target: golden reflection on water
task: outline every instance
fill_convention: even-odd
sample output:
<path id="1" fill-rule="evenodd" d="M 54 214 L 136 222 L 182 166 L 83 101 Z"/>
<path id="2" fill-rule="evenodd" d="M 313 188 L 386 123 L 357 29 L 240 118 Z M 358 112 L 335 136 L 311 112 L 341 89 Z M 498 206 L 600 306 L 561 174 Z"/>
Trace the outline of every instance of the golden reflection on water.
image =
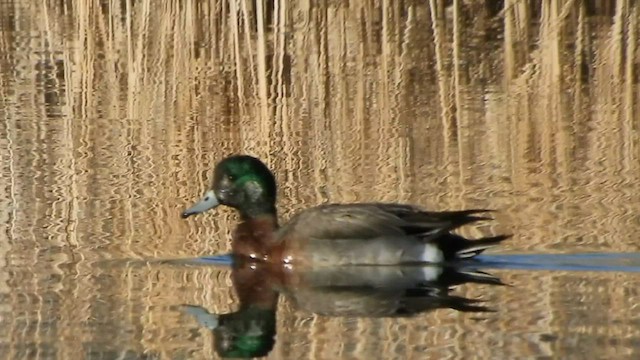
<path id="1" fill-rule="evenodd" d="M 500 210 L 495 223 L 468 232 L 475 234 L 513 232 L 515 236 L 497 252 L 571 253 L 588 251 L 639 252 L 639 131 L 638 48 L 640 5 L 628 1 L 540 2 L 504 1 L 504 8 L 494 9 L 490 2 L 390 1 L 312 2 L 140 1 L 22 3 L 18 1 L 0 3 L 0 143 L 2 158 L 0 205 L 0 352 L 8 358 L 209 358 L 213 352 L 209 335 L 172 307 L 189 301 L 223 313 L 235 305 L 228 275 L 215 269 L 112 265 L 108 260 L 197 256 L 228 251 L 227 237 L 237 218 L 228 210 L 184 222 L 178 212 L 209 184 L 212 165 L 228 153 L 242 152 L 260 156 L 275 170 L 280 188 L 279 207 L 284 218 L 301 208 L 325 202 L 402 201 L 422 204 L 433 210 L 486 207 Z M 479 319 L 445 309 L 410 320 L 315 318 L 284 305 L 278 317 L 279 335 L 272 358 L 366 358 L 478 357 L 485 358 L 544 356 L 566 358 L 579 353 L 608 358 L 637 358 L 640 341 L 637 311 L 638 279 L 633 274 L 500 271 L 500 276 L 516 288 L 463 288 L 499 305 L 499 313 Z"/>

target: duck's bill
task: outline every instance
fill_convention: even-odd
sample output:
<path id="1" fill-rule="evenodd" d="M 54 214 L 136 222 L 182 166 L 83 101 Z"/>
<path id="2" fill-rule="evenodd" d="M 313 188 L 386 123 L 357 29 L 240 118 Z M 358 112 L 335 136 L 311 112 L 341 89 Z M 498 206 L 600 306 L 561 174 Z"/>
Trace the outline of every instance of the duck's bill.
<path id="1" fill-rule="evenodd" d="M 192 215 L 198 214 L 217 207 L 220 203 L 215 195 L 214 190 L 210 190 L 205 193 L 202 199 L 191 207 L 185 210 L 182 214 L 182 218 L 186 218 Z"/>

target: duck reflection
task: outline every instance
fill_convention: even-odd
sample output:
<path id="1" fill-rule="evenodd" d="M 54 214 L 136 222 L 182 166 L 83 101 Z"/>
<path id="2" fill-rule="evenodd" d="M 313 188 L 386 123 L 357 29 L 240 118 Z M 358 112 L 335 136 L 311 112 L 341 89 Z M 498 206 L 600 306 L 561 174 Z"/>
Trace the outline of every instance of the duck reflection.
<path id="1" fill-rule="evenodd" d="M 240 303 L 238 311 L 225 314 L 213 314 L 199 306 L 186 305 L 182 308 L 197 319 L 199 323 L 213 331 L 215 351 L 222 357 L 243 358 L 265 356 L 274 346 L 276 331 L 276 313 L 279 294 L 284 296 L 298 309 L 323 316 L 358 317 L 404 317 L 441 308 L 447 308 L 465 312 L 485 312 L 493 310 L 482 305 L 480 301 L 450 294 L 453 287 L 468 283 L 496 285 L 504 285 L 498 277 L 470 268 L 457 266 L 358 266 L 297 270 L 289 266 L 237 258 L 232 267 L 232 282 Z"/>
<path id="2" fill-rule="evenodd" d="M 183 305 L 185 311 L 195 316 L 199 323 L 213 331 L 215 351 L 222 357 L 244 358 L 259 357 L 267 355 L 273 347 L 276 333 L 276 311 L 278 299 L 278 289 L 281 277 L 281 271 L 267 264 L 240 258 L 234 261 L 231 275 L 232 283 L 240 304 L 236 312 L 224 314 L 214 314 L 199 306 L 189 305 Z"/>
<path id="3" fill-rule="evenodd" d="M 358 317 L 387 317 L 408 316 L 441 308 L 447 308 L 467 312 L 485 312 L 493 310 L 479 304 L 481 300 L 471 299 L 451 294 L 452 287 L 467 283 L 505 285 L 497 278 L 484 272 L 447 266 L 432 266 L 376 267 L 350 267 L 328 268 L 306 271 L 290 276 L 281 292 L 299 309 L 325 316 Z"/>

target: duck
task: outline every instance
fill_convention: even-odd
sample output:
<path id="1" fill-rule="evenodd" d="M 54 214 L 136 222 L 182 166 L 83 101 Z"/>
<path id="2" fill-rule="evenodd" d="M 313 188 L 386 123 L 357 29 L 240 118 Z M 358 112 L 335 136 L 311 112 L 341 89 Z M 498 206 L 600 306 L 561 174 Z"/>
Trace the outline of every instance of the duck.
<path id="1" fill-rule="evenodd" d="M 412 204 L 382 203 L 342 203 L 324 204 L 298 211 L 285 225 L 279 225 L 276 207 L 277 186 L 275 176 L 265 163 L 253 156 L 241 154 L 228 156 L 215 165 L 212 184 L 200 201 L 183 211 L 181 217 L 187 218 L 223 205 L 236 209 L 240 217 L 240 222 L 232 235 L 231 251 L 233 255 L 270 262 L 302 266 L 385 265 L 396 265 L 422 263 L 442 264 L 470 259 L 507 239 L 511 235 L 500 235 L 474 239 L 468 239 L 451 231 L 465 225 L 491 219 L 484 215 L 492 211 L 485 209 L 473 209 L 454 211 L 428 211 Z"/>

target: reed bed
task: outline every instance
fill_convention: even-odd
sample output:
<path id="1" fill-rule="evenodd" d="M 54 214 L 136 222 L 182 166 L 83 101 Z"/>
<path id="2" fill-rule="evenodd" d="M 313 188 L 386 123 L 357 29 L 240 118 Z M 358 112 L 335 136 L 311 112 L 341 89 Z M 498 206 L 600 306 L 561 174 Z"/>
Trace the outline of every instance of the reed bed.
<path id="1" fill-rule="evenodd" d="M 7 1 L 0 3 L 0 132 L 2 159 L 0 230 L 1 351 L 9 358 L 209 358 L 211 335 L 200 329 L 197 342 L 184 333 L 185 320 L 173 307 L 186 302 L 205 304 L 211 311 L 231 311 L 234 297 L 228 276 L 208 268 L 164 268 L 135 259 L 186 257 L 228 250 L 228 238 L 236 218 L 229 212 L 196 220 L 198 225 L 178 219 L 179 210 L 207 186 L 213 163 L 230 152 L 247 152 L 264 158 L 277 172 L 283 218 L 302 207 L 329 201 L 410 201 L 436 208 L 489 207 L 501 209 L 498 228 L 475 229 L 470 232 L 511 231 L 517 235 L 504 251 L 576 251 L 585 247 L 607 251 L 639 251 L 638 243 L 629 240 L 637 230 L 639 156 L 640 4 L 629 0 L 388 1 L 104 0 L 39 2 Z M 412 320 L 360 320 L 313 318 L 297 313 L 285 303 L 277 327 L 289 336 L 277 342 L 273 358 L 332 358 L 374 354 L 380 357 L 506 357 L 532 353 L 564 358 L 579 344 L 584 353 L 608 357 L 633 356 L 627 351 L 640 334 L 627 320 L 636 316 L 627 305 L 629 278 L 604 273 L 589 284 L 563 273 L 539 278 L 504 271 L 505 277 L 518 283 L 517 291 L 486 289 L 475 293 L 505 303 L 526 296 L 536 321 L 522 324 L 518 313 L 474 323 L 468 316 L 441 311 L 425 316 L 426 325 Z M 567 313 L 567 282 L 577 286 L 576 303 L 592 302 L 613 309 L 583 327 L 573 328 Z M 602 346 L 598 336 L 610 336 L 629 346 Z M 623 323 L 603 329 L 595 323 Z M 542 334 L 539 339 L 528 336 L 532 328 Z M 339 343 L 357 344 L 354 349 L 335 346 Z M 547 333 L 561 340 L 543 341 Z"/>

